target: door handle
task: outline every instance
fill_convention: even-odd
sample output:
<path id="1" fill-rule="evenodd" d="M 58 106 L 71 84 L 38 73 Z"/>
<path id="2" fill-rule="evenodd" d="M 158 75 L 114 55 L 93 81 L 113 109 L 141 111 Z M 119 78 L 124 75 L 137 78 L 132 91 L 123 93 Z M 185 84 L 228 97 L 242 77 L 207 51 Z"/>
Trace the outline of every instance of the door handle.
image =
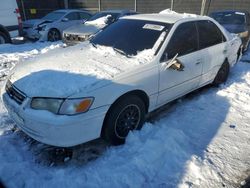
<path id="1" fill-rule="evenodd" d="M 202 63 L 202 59 L 197 59 L 195 64 L 198 65 Z"/>

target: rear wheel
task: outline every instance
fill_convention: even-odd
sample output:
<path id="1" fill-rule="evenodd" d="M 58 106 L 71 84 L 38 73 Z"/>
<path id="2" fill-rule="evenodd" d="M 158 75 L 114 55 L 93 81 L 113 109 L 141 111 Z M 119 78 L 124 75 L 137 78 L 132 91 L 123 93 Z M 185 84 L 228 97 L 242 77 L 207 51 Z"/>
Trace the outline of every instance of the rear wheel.
<path id="1" fill-rule="evenodd" d="M 146 112 L 145 105 L 141 99 L 139 97 L 135 96 L 127 96 L 125 99 L 125 97 L 120 100 L 114 104 L 109 111 L 105 120 L 104 127 L 102 134 L 102 135 L 106 141 L 113 145 L 117 145 L 122 144 L 124 143 L 127 136 L 130 131 L 141 129 L 142 126 L 145 120 L 145 114 Z"/>
<path id="2" fill-rule="evenodd" d="M 48 41 L 53 42 L 60 40 L 61 40 L 61 36 L 59 31 L 56 29 L 51 29 L 48 33 Z"/>
<path id="3" fill-rule="evenodd" d="M 4 33 L 0 31 L 0 44 L 10 43 L 11 39 Z"/>
<path id="4" fill-rule="evenodd" d="M 228 75 L 229 75 L 230 67 L 229 63 L 226 61 L 225 61 L 220 68 L 213 82 L 212 81 L 212 85 L 217 86 L 227 81 Z"/>

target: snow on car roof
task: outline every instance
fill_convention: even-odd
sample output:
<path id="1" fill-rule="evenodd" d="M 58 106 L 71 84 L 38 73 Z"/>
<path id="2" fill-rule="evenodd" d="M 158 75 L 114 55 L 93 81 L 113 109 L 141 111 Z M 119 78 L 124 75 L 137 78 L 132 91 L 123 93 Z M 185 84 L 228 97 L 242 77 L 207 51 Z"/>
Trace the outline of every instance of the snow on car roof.
<path id="1" fill-rule="evenodd" d="M 194 14 L 180 13 L 175 12 L 168 9 L 164 10 L 159 13 L 147 14 L 139 14 L 125 17 L 121 18 L 122 20 L 123 18 L 130 19 L 144 20 L 155 21 L 167 23 L 171 23 L 172 24 L 180 20 L 187 19 L 191 20 L 194 19 L 196 20 L 199 19 L 209 18 L 206 16 L 202 16 Z"/>

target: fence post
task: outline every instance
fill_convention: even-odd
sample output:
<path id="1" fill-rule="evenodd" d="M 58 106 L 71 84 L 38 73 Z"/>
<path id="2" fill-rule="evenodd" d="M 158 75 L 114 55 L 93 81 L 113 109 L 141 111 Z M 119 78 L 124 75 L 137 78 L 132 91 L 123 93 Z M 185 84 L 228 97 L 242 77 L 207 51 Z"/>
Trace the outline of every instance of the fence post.
<path id="1" fill-rule="evenodd" d="M 201 10 L 200 15 L 202 15 L 203 17 L 205 10 L 206 0 L 202 0 Z"/>
<path id="2" fill-rule="evenodd" d="M 174 0 L 171 0 L 171 10 L 175 9 L 174 8 Z"/>
<path id="3" fill-rule="evenodd" d="M 68 1 L 69 0 L 64 0 L 64 5 L 65 9 L 68 9 L 69 8 L 68 4 L 69 6 Z"/>
<path id="4" fill-rule="evenodd" d="M 101 0 L 98 0 L 98 7 L 100 13 L 101 10 Z"/>

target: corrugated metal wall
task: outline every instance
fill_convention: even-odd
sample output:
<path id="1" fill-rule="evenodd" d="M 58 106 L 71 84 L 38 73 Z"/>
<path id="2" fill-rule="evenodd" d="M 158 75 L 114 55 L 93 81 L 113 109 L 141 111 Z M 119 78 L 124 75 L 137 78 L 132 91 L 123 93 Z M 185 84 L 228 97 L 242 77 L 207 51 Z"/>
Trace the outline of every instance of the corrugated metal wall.
<path id="1" fill-rule="evenodd" d="M 57 9 L 64 8 L 64 0 L 22 0 L 24 3 L 26 17 L 30 19 L 33 18 L 39 18 L 51 11 Z M 207 0 L 205 11 L 205 14 L 215 10 L 230 9 L 248 10 L 250 13 L 250 0 Z M 136 8 L 138 12 L 143 13 L 149 13 L 158 12 L 164 9 L 171 7 L 171 0 L 137 0 Z M 199 14 L 201 9 L 202 0 L 174 0 L 174 11 L 181 12 L 194 13 Z M 133 9 L 134 11 L 135 5 L 135 0 L 101 0 L 101 10 L 114 9 Z M 99 10 L 99 0 L 68 0 L 69 8 L 80 8 L 87 9 L 91 11 L 95 12 Z M 32 15 L 30 10 L 36 8 L 37 13 Z M 20 10 L 21 8 L 21 0 L 17 0 Z"/>
<path id="2" fill-rule="evenodd" d="M 17 0 L 17 2 L 18 6 L 21 11 L 21 15 L 24 21 L 24 14 L 25 14 L 27 19 L 40 18 L 47 14 L 47 13 L 52 11 L 58 9 L 64 8 L 64 1 L 62 0 Z M 31 9 L 35 9 L 36 13 L 32 13 Z M 22 9 L 22 5 L 21 1 L 23 2 L 24 10 Z"/>

